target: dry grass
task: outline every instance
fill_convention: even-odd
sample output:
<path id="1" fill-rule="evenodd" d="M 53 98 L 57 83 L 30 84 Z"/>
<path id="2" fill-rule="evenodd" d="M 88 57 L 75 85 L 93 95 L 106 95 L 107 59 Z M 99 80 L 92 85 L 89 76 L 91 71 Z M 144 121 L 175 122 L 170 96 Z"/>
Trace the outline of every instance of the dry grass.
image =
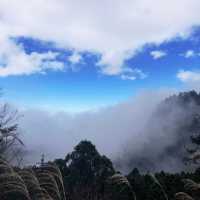
<path id="1" fill-rule="evenodd" d="M 1 191 L 0 195 L 0 199 L 3 200 L 3 199 L 6 200 L 30 200 L 30 197 L 27 189 L 24 182 L 18 174 L 14 173 L 5 173 L 0 175 L 0 191 Z"/>
<path id="2" fill-rule="evenodd" d="M 11 173 L 13 173 L 14 172 L 12 168 L 6 165 L 2 164 L 0 164 L 0 174 Z"/>
<path id="3" fill-rule="evenodd" d="M 200 184 L 197 183 L 190 179 L 183 179 L 184 187 L 188 194 L 189 194 L 195 199 L 199 199 L 200 195 Z"/>
<path id="4" fill-rule="evenodd" d="M 166 200 L 168 200 L 168 196 L 166 192 L 165 191 L 165 190 L 162 185 L 163 184 L 160 184 L 159 180 L 154 176 L 156 175 L 150 174 L 149 175 L 155 184 L 159 187 L 162 192 L 163 195 Z"/>
<path id="5" fill-rule="evenodd" d="M 134 193 L 133 189 L 130 184 L 127 178 L 124 176 L 120 174 L 115 174 L 109 178 L 107 182 L 108 182 L 108 188 L 110 195 L 109 195 L 111 199 L 117 197 L 117 199 L 131 199 L 135 200 L 136 198 L 135 194 Z"/>
<path id="6" fill-rule="evenodd" d="M 59 169 L 55 163 L 48 163 L 46 164 L 42 166 L 41 166 L 40 170 L 43 172 L 46 172 L 51 174 L 54 178 L 57 184 L 61 197 L 62 200 L 66 200 L 65 192 L 64 187 L 62 176 L 62 175 Z"/>
<path id="7" fill-rule="evenodd" d="M 181 181 L 183 181 L 185 189 L 190 192 L 195 192 L 200 191 L 200 185 L 192 180 L 190 179 L 184 179 Z"/>
<path id="8" fill-rule="evenodd" d="M 14 172 L 12 168 L 13 167 L 8 166 L 10 165 L 5 161 L 6 160 L 0 159 L 0 174 L 9 173 L 13 173 Z"/>
<path id="9" fill-rule="evenodd" d="M 0 199 L 3 200 L 30 200 L 30 197 L 28 191 L 24 182 L 20 176 L 16 173 L 14 171 L 12 168 L 5 160 L 1 159 L 0 160 L 0 192 Z"/>
<path id="10" fill-rule="evenodd" d="M 36 169 L 35 171 L 30 168 L 22 169 L 16 169 L 15 173 L 13 169 L 5 160 L 1 159 L 0 160 L 0 200 L 65 200 L 65 194 L 63 184 L 62 176 L 60 171 L 58 167 L 54 164 L 48 164 Z"/>
<path id="11" fill-rule="evenodd" d="M 51 198 L 45 190 L 41 188 L 39 182 L 34 173 L 31 169 L 26 169 L 22 170 L 18 172 L 20 176 L 21 176 L 25 183 L 29 192 L 30 196 L 32 200 L 51 200 Z"/>
<path id="12" fill-rule="evenodd" d="M 176 193 L 175 196 L 175 200 L 194 200 L 192 197 L 187 194 L 183 192 L 178 192 L 180 193 Z"/>
<path id="13" fill-rule="evenodd" d="M 59 191 L 58 186 L 54 178 L 50 173 L 44 172 L 38 171 L 40 172 L 36 172 L 37 177 L 39 181 L 41 188 L 44 188 L 48 193 L 54 200 L 61 200 L 60 192 Z"/>

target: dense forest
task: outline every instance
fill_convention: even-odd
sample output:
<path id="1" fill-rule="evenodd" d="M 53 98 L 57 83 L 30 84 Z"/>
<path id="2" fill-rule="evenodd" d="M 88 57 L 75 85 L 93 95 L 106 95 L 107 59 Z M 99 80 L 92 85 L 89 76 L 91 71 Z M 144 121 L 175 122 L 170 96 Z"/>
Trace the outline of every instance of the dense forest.
<path id="1" fill-rule="evenodd" d="M 100 154 L 92 142 L 85 140 L 75 146 L 73 151 L 66 154 L 65 158 L 60 158 L 56 159 L 52 162 L 45 162 L 43 157 L 40 163 L 34 166 L 19 167 L 20 160 L 23 156 L 23 152 L 20 147 L 24 144 L 19 138 L 16 121 L 15 121 L 17 114 L 12 112 L 8 112 L 8 108 L 4 107 L 2 110 L 0 129 L 1 133 L 0 144 L 0 151 L 1 155 L 0 164 L 0 199 L 9 200 L 28 200 L 32 199 L 36 200 L 63 200 L 67 199 L 72 200 L 131 200 L 135 199 L 142 200 L 164 200 L 171 199 L 184 200 L 200 199 L 200 170 L 199 166 L 200 154 L 199 150 L 200 146 L 200 117 L 199 113 L 200 103 L 200 94 L 194 91 L 191 91 L 172 96 L 161 102 L 153 115 L 165 115 L 164 122 L 165 129 L 168 129 L 167 122 L 175 108 L 179 111 L 183 109 L 188 113 L 179 120 L 175 121 L 176 124 L 180 123 L 175 130 L 178 138 L 176 143 L 167 148 L 168 157 L 176 155 L 181 163 L 185 166 L 186 171 L 181 171 L 177 173 L 171 173 L 159 170 L 156 172 L 152 170 L 148 160 L 143 160 L 142 166 L 147 165 L 141 170 L 138 166 L 137 160 L 131 160 L 131 166 L 135 165 L 129 173 L 123 174 L 108 157 Z M 15 165 L 10 165 L 15 158 Z M 156 123 L 155 118 L 149 122 Z"/>

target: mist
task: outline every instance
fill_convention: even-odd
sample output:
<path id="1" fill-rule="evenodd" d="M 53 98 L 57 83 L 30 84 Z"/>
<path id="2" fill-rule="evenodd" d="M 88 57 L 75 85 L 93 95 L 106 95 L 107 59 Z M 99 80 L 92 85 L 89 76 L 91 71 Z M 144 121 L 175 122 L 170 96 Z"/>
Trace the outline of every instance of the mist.
<path id="1" fill-rule="evenodd" d="M 41 109 L 28 109 L 23 111 L 24 116 L 20 122 L 20 128 L 22 133 L 22 137 L 26 146 L 27 154 L 24 161 L 27 164 L 34 164 L 40 161 L 41 155 L 45 154 L 45 160 L 52 160 L 56 158 L 64 158 L 66 154 L 72 151 L 74 146 L 78 144 L 81 140 L 89 140 L 95 144 L 100 153 L 105 154 L 113 161 L 116 168 L 124 172 L 128 172 L 136 166 L 143 171 L 157 171 L 164 170 L 172 172 L 183 170 L 185 166 L 181 160 L 181 156 L 184 150 L 182 144 L 189 138 L 184 136 L 187 134 L 180 135 L 177 130 L 184 124 L 189 123 L 193 111 L 197 109 L 197 105 L 191 104 L 189 109 L 184 109 L 178 105 L 163 109 L 170 110 L 166 116 L 162 116 L 162 111 L 158 110 L 159 103 L 176 92 L 173 90 L 160 90 L 158 91 L 143 91 L 127 101 L 113 106 L 101 108 L 95 111 L 91 111 L 74 114 L 63 112 L 52 113 Z"/>

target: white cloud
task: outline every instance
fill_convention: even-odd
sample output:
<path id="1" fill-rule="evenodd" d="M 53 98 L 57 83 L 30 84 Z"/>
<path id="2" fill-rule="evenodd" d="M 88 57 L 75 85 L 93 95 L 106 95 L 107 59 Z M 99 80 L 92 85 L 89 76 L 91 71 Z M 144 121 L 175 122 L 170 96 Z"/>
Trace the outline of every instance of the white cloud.
<path id="1" fill-rule="evenodd" d="M 0 44 L 1 42 L 0 51 L 0 76 L 3 77 L 11 75 L 29 75 L 33 73 L 43 73 L 47 70 L 52 70 L 56 71 L 65 69 L 63 63 L 56 61 L 55 62 L 57 55 L 58 57 L 58 53 L 52 52 L 50 51 L 46 53 L 42 53 L 34 52 L 27 54 L 24 49 L 23 46 L 16 45 L 14 41 L 10 39 L 0 38 Z"/>
<path id="2" fill-rule="evenodd" d="M 196 56 L 196 52 L 195 54 L 194 50 L 190 50 L 186 51 L 183 55 L 186 59 L 187 58 L 195 57 Z"/>
<path id="3" fill-rule="evenodd" d="M 150 54 L 153 58 L 153 59 L 157 60 L 155 59 L 159 59 L 166 56 L 168 54 L 166 52 L 159 50 L 154 50 L 156 51 L 151 51 Z"/>
<path id="4" fill-rule="evenodd" d="M 177 74 L 177 78 L 181 81 L 186 83 L 199 82 L 200 82 L 200 72 L 196 71 L 191 71 L 187 70 L 189 71 L 185 70 L 180 70 Z"/>
<path id="5" fill-rule="evenodd" d="M 48 69 L 56 71 L 63 71 L 64 69 L 64 63 L 63 62 L 55 61 L 46 61 L 42 63 L 41 66 L 43 70 Z"/>
<path id="6" fill-rule="evenodd" d="M 130 76 L 122 74 L 121 77 L 122 80 L 136 80 L 136 77 L 134 76 Z"/>
<path id="7" fill-rule="evenodd" d="M 80 63 L 83 59 L 81 55 L 82 54 L 80 54 L 76 52 L 73 53 L 73 54 L 68 57 L 69 62 L 72 64 L 76 64 Z"/>
<path id="8" fill-rule="evenodd" d="M 61 0 L 57 1 L 53 0 L 0 0 L 0 34 L 5 38 L 23 36 L 52 42 L 60 47 L 68 49 L 73 49 L 77 52 L 89 52 L 99 54 L 100 58 L 98 65 L 102 73 L 110 75 L 123 75 L 124 61 L 136 54 L 145 44 L 159 44 L 179 36 L 184 37 L 190 34 L 192 27 L 200 24 L 200 0 L 170 0 L 166 1 L 152 0 L 86 0 L 83 2 L 80 0 Z M 180 6 L 188 9 L 186 13 Z"/>
<path id="9" fill-rule="evenodd" d="M 147 75 L 139 69 L 135 68 L 135 69 L 128 68 L 124 68 L 124 71 L 122 75 L 121 74 L 121 79 L 124 80 L 130 80 L 143 79 L 147 77 Z"/>

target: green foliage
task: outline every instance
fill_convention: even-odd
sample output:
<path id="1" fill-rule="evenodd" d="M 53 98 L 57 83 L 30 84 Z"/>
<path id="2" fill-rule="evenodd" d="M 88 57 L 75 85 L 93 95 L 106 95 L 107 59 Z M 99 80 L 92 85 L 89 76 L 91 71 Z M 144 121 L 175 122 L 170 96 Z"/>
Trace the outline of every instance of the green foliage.
<path id="1" fill-rule="evenodd" d="M 194 192 L 193 195 L 189 192 L 187 187 L 185 187 L 185 183 L 184 180 L 188 180 L 189 179 L 194 180 L 191 182 L 200 182 L 200 168 L 198 168 L 192 173 L 187 172 L 175 173 L 174 174 L 162 172 L 158 173 L 155 174 L 156 179 L 157 179 L 162 187 L 168 198 L 169 199 L 174 199 L 175 194 L 178 194 L 177 199 L 181 199 L 184 195 L 182 192 L 188 193 L 189 195 L 194 196 Z M 138 170 L 139 169 L 134 169 L 127 177 L 134 190 L 136 194 L 137 200 L 163 200 L 164 198 L 162 190 L 155 184 L 153 182 L 151 177 L 147 174 L 140 174 Z M 199 197 L 200 193 L 198 193 Z"/>
<path id="2" fill-rule="evenodd" d="M 113 175 L 115 171 L 111 161 L 105 156 L 100 154 L 96 149 L 96 148 L 91 142 L 87 141 L 82 141 L 73 149 L 75 150 L 68 154 L 65 159 L 59 159 L 55 160 L 56 164 L 58 165 L 63 175 L 64 179 L 65 190 L 66 190 L 68 195 L 73 199 L 79 199 L 83 198 L 87 200 L 89 198 L 101 198 L 104 193 L 105 186 L 105 182 L 109 176 Z"/>

